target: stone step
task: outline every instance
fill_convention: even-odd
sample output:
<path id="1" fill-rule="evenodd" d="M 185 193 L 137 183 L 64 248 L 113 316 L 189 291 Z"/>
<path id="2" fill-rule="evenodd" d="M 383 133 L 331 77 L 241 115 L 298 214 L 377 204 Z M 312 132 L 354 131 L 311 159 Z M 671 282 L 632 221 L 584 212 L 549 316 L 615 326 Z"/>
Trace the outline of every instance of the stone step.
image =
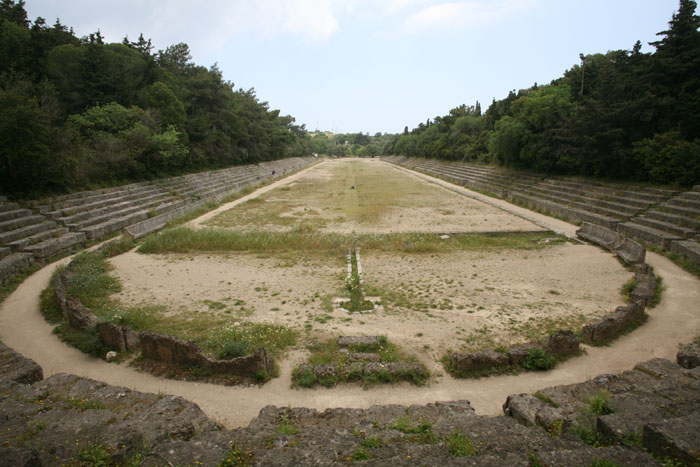
<path id="1" fill-rule="evenodd" d="M 19 218 L 24 217 L 30 216 L 32 213 L 32 211 L 28 209 L 17 209 L 13 210 L 0 211 L 0 222 L 2 222 Z"/>
<path id="2" fill-rule="evenodd" d="M 696 231 L 693 229 L 681 226 L 671 223 L 652 218 L 639 216 L 632 219 L 632 222 L 654 228 L 662 231 L 671 233 L 679 236 L 685 238 L 695 235 Z"/>
<path id="3" fill-rule="evenodd" d="M 10 254 L 11 254 L 11 250 L 10 247 L 0 247 L 0 259 L 2 259 L 6 257 Z"/>
<path id="4" fill-rule="evenodd" d="M 28 246 L 24 250 L 25 252 L 33 254 L 38 259 L 45 259 L 62 253 L 74 247 L 81 247 L 85 245 L 86 237 L 84 233 L 80 232 L 70 232 L 60 237 L 45 240 L 37 244 Z"/>
<path id="5" fill-rule="evenodd" d="M 678 235 L 672 234 L 667 232 L 630 221 L 631 222 L 620 223 L 617 227 L 618 231 L 629 236 L 629 237 L 661 247 L 668 250 L 673 240 L 682 240 Z"/>
<path id="6" fill-rule="evenodd" d="M 682 255 L 688 260 L 697 266 L 700 266 L 700 243 L 698 238 L 694 240 L 689 239 L 687 240 L 681 240 L 671 241 L 669 251 Z"/>
<path id="7" fill-rule="evenodd" d="M 90 211 L 94 209 L 111 206 L 111 205 L 129 201 L 137 201 L 140 199 L 147 199 L 156 196 L 163 196 L 160 189 L 156 188 L 148 188 L 135 193 L 133 192 L 129 192 L 125 194 L 104 199 L 91 203 L 62 209 L 63 216 L 70 216 L 85 211 Z"/>
<path id="8" fill-rule="evenodd" d="M 20 207 L 18 203 L 14 203 L 14 202 L 10 203 L 4 202 L 0 202 L 0 212 L 13 211 L 19 209 L 20 209 Z"/>
<path id="9" fill-rule="evenodd" d="M 23 227 L 39 223 L 47 219 L 43 216 L 39 215 L 30 215 L 23 217 L 17 218 L 4 221 L 5 222 L 0 222 L 0 233 L 7 232 L 19 229 Z"/>
<path id="10" fill-rule="evenodd" d="M 45 231 L 44 231 L 34 235 L 13 241 L 6 245 L 16 251 L 24 249 L 29 246 L 49 239 L 57 238 L 69 232 L 68 228 L 63 227 Z"/>
<path id="11" fill-rule="evenodd" d="M 31 236 L 44 231 L 54 229 L 57 225 L 55 221 L 45 221 L 43 222 L 37 223 L 25 226 L 11 231 L 0 233 L 0 244 L 4 244 L 27 237 Z"/>
<path id="12" fill-rule="evenodd" d="M 668 205 L 685 207 L 690 208 L 696 211 L 700 211 L 700 200 L 693 199 L 687 198 L 676 197 L 671 199 L 667 202 Z"/>
<path id="13" fill-rule="evenodd" d="M 554 215 L 573 221 L 584 221 L 614 229 L 621 221 L 611 217 L 580 209 L 569 207 L 560 203 L 544 200 L 518 192 L 512 192 L 511 199 L 522 202 L 527 206 L 547 211 Z"/>
<path id="14" fill-rule="evenodd" d="M 674 205 L 667 203 L 659 205 L 656 209 L 675 214 L 688 217 L 700 219 L 700 211 L 689 207 L 683 206 Z"/>
<path id="15" fill-rule="evenodd" d="M 109 220 L 105 222 L 87 227 L 81 230 L 86 236 L 88 240 L 92 241 L 103 237 L 107 235 L 125 228 L 132 224 L 146 220 L 149 216 L 148 210 L 143 210 L 135 213 Z"/>
<path id="16" fill-rule="evenodd" d="M 100 214 L 94 216 L 82 221 L 72 224 L 66 224 L 71 230 L 80 231 L 92 225 L 95 225 L 103 223 L 115 218 L 121 217 L 143 210 L 147 210 L 161 203 L 164 198 L 160 197 L 160 196 L 142 203 L 131 201 L 126 201 L 114 205 L 109 209 L 106 210 L 102 209 L 99 210 Z"/>
<path id="17" fill-rule="evenodd" d="M 34 263 L 34 259 L 33 255 L 25 253 L 12 253 L 1 259 L 0 260 L 0 284 L 14 275 L 20 273 Z"/>
<path id="18" fill-rule="evenodd" d="M 680 198 L 683 199 L 688 199 L 698 201 L 700 201 L 700 191 L 687 191 L 689 192 L 684 192 L 677 196 Z"/>
<path id="19" fill-rule="evenodd" d="M 680 226 L 686 227 L 697 230 L 700 230 L 700 219 L 674 214 L 669 213 L 661 211 L 649 210 L 644 213 L 645 217 L 656 219 L 673 224 Z"/>

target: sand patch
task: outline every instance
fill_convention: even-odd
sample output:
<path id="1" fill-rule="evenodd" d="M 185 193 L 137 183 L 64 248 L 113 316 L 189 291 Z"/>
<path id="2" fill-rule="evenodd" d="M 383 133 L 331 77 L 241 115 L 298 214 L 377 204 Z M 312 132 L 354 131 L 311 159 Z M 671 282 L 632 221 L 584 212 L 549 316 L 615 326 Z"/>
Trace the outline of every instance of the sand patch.
<path id="1" fill-rule="evenodd" d="M 363 264 L 366 292 L 381 297 L 382 311 L 366 314 L 351 314 L 331 308 L 331 298 L 344 295 L 345 264 L 343 257 L 311 255 L 296 259 L 240 253 L 223 255 L 144 255 L 129 253 L 112 259 L 113 273 L 122 283 L 123 291 L 113 297 L 127 305 L 164 305 L 171 315 L 193 311 L 227 316 L 246 321 L 280 324 L 299 330 L 302 338 L 297 346 L 302 349 L 309 340 L 348 334 L 382 334 L 434 368 L 447 350 L 468 351 L 537 339 L 559 329 L 575 329 L 610 312 L 623 303 L 619 288 L 632 276 L 614 257 L 588 245 L 551 245 L 539 250 L 460 251 L 445 254 L 403 254 L 363 250 Z"/>

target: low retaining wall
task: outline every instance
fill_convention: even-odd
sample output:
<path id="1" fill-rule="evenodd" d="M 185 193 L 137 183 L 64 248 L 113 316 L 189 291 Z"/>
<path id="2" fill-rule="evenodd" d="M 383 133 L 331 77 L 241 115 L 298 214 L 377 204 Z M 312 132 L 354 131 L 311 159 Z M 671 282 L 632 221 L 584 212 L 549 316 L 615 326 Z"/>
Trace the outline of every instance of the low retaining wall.
<path id="1" fill-rule="evenodd" d="M 146 331 L 139 333 L 142 357 L 149 359 L 179 366 L 196 366 L 219 373 L 234 374 L 232 375 L 253 377 L 260 371 L 270 374 L 274 368 L 273 361 L 264 348 L 256 349 L 252 355 L 228 360 L 218 360 L 204 354 L 197 344 L 174 337 Z"/>
<path id="2" fill-rule="evenodd" d="M 597 344 L 607 342 L 613 339 L 619 335 L 626 329 L 633 324 L 640 321 L 644 316 L 644 306 L 641 302 L 635 301 L 635 302 L 625 306 L 618 307 L 615 312 L 606 315 L 598 322 L 585 325 L 582 330 L 582 338 L 586 341 Z"/>
<path id="3" fill-rule="evenodd" d="M 77 299 L 67 296 L 66 283 L 72 274 L 69 267 L 54 277 L 54 292 L 63 317 L 76 329 L 95 328 L 103 344 L 120 352 L 141 350 L 142 357 L 180 367 L 187 366 L 195 366 L 217 373 L 258 379 L 262 374 L 269 375 L 274 371 L 274 362 L 264 348 L 258 348 L 252 355 L 225 360 L 216 359 L 204 353 L 196 343 L 149 331 L 137 332 L 127 327 L 108 322 L 98 322 L 98 317 Z"/>
<path id="4" fill-rule="evenodd" d="M 450 354 L 450 363 L 454 369 L 465 374 L 487 372 L 491 369 L 520 366 L 523 360 L 529 355 L 531 351 L 537 349 L 546 351 L 558 357 L 568 357 L 579 353 L 579 340 L 571 330 L 561 330 L 550 336 L 546 344 L 536 343 L 512 346 L 504 352 L 489 350 L 479 351 L 467 354 Z"/>

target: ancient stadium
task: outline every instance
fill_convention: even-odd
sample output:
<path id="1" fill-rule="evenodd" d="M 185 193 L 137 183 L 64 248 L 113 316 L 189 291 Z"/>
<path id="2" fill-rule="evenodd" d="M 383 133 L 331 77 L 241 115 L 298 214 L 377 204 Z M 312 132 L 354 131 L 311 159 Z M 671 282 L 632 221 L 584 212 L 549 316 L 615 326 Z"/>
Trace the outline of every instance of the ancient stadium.
<path id="1" fill-rule="evenodd" d="M 3 406 L 14 400 L 0 455 L 17 463 L 34 461 L 61 466 L 61 460 L 103 448 L 113 463 L 149 465 L 303 465 L 368 461 L 380 464 L 560 465 L 570 458 L 573 465 L 656 465 L 649 451 L 694 460 L 697 437 L 698 379 L 697 365 L 698 351 L 697 337 L 700 326 L 700 281 L 661 254 L 664 250 L 697 260 L 697 223 L 668 221 L 692 215 L 700 204 L 700 190 L 681 192 L 542 176 L 466 165 L 391 157 L 371 159 L 292 159 L 32 202 L 2 204 L 2 274 L 33 271 L 0 306 L 0 340 L 11 349 L 3 349 Z M 596 442 L 587 444 L 570 432 L 589 434 Z"/>

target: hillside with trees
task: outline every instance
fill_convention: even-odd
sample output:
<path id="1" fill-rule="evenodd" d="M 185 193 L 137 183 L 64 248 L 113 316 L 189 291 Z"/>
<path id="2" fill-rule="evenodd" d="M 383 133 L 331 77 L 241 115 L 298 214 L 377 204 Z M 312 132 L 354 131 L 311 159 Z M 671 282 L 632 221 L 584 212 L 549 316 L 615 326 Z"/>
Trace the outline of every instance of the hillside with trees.
<path id="1" fill-rule="evenodd" d="M 24 0 L 0 0 L 0 175 L 0 193 L 14 197 L 37 196 L 74 190 L 308 154 L 309 138 L 303 125 L 296 125 L 293 117 L 281 115 L 257 98 L 254 90 L 236 90 L 233 83 L 224 80 L 216 64 L 209 69 L 193 64 L 188 46 L 182 42 L 157 51 L 142 34 L 135 42 L 126 38 L 120 43 L 105 43 L 100 31 L 81 38 L 58 20 L 50 27 L 42 17 L 28 21 Z"/>
<path id="2" fill-rule="evenodd" d="M 462 105 L 451 110 L 448 115 L 436 117 L 397 137 L 389 151 L 396 154 L 500 165 L 555 174 L 578 175 L 669 184 L 690 185 L 700 183 L 700 23 L 700 19 L 696 14 L 696 1 L 680 0 L 679 10 L 674 13 L 667 30 L 658 33 L 659 39 L 651 44 L 656 51 L 642 54 L 639 40 L 630 50 L 610 51 L 604 54 L 580 55 L 581 61 L 549 84 L 509 93 L 505 99 L 494 101 L 483 114 L 479 102 L 472 106 Z"/>

